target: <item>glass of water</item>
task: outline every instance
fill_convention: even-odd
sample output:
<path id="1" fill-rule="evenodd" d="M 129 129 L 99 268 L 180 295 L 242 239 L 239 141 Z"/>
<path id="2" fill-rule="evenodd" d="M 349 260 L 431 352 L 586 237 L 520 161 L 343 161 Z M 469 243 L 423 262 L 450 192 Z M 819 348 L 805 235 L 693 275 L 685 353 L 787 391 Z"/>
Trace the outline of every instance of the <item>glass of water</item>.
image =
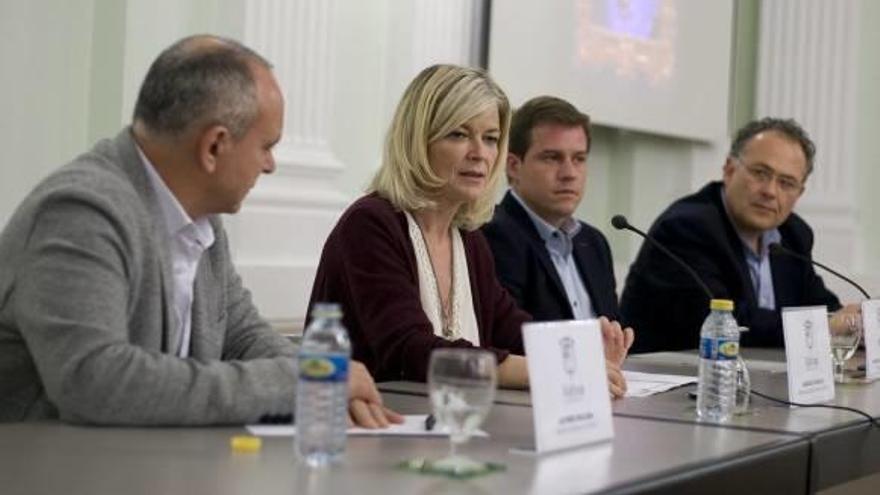
<path id="1" fill-rule="evenodd" d="M 449 455 L 443 459 L 433 462 L 434 469 L 458 473 L 483 469 L 483 463 L 477 462 L 457 453 L 457 448 L 467 442 L 468 438 L 479 428 L 488 414 L 494 400 L 497 382 L 496 359 L 493 353 L 479 349 L 438 349 L 432 353 L 429 366 L 428 379 L 430 399 L 433 412 L 439 426 L 448 429 L 450 437 L 450 448 Z"/>
<path id="2" fill-rule="evenodd" d="M 838 383 L 845 383 L 847 379 L 844 368 L 845 362 L 851 358 L 855 352 L 861 339 L 862 333 L 861 318 L 857 314 L 839 313 L 829 314 L 828 326 L 830 334 L 832 357 L 834 368 L 834 380 Z"/>

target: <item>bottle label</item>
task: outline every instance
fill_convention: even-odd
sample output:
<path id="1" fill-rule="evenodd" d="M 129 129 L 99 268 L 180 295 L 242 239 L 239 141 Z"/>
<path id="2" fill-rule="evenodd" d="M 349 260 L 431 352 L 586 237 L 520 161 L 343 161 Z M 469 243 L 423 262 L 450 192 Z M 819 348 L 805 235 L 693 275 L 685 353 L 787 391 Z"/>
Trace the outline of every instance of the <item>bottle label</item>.
<path id="1" fill-rule="evenodd" d="M 700 357 L 704 359 L 715 360 L 736 360 L 738 353 L 739 345 L 738 340 L 730 339 L 702 337 L 701 339 L 700 352 Z"/>
<path id="2" fill-rule="evenodd" d="M 332 382 L 342 382 L 347 381 L 348 377 L 349 360 L 347 355 L 341 354 L 304 354 L 299 356 L 299 372 L 300 378 L 309 381 Z"/>

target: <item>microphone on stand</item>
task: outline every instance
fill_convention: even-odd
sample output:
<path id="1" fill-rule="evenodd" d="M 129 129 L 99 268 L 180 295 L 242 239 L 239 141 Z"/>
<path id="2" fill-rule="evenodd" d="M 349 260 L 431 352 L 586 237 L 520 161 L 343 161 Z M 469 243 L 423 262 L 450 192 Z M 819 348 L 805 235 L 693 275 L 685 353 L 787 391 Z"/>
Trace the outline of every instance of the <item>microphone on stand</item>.
<path id="1" fill-rule="evenodd" d="M 849 283 L 865 296 L 865 298 L 870 300 L 871 298 L 867 291 L 854 281 L 838 272 L 823 264 L 816 261 L 809 257 L 787 248 L 778 243 L 771 243 L 768 248 L 771 254 L 789 256 L 817 266 L 823 269 Z"/>
<path id="2" fill-rule="evenodd" d="M 672 259 L 686 271 L 696 282 L 706 295 L 709 300 L 715 299 L 712 292 L 699 276 L 693 268 L 663 245 L 652 237 L 646 233 L 629 224 L 625 216 L 619 214 L 613 216 L 611 220 L 612 226 L 619 230 L 628 230 L 635 233 L 651 243 Z"/>

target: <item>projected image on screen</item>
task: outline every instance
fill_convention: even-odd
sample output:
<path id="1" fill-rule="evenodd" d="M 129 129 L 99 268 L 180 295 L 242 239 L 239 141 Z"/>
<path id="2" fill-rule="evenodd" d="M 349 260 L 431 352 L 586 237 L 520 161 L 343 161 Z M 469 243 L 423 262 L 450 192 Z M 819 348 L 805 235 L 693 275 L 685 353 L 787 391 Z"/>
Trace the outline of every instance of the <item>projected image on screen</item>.
<path id="1" fill-rule="evenodd" d="M 577 17 L 576 42 L 578 60 L 583 67 L 612 69 L 620 77 L 628 79 L 642 78 L 652 85 L 668 81 L 673 73 L 675 64 L 676 5 L 668 0 L 575 0 Z"/>
<path id="2" fill-rule="evenodd" d="M 696 140 L 714 140 L 726 135 L 734 0 L 499 0 L 491 3 L 491 19 L 488 62 L 490 71 L 516 106 L 535 95 L 550 94 L 565 98 L 589 113 L 598 125 Z"/>
<path id="3" fill-rule="evenodd" d="M 651 39 L 656 31 L 658 7 L 659 0 L 600 0 L 589 2 L 581 2 L 581 4 L 598 6 L 601 10 L 598 17 L 604 21 L 604 25 L 611 29 L 616 34 L 643 39 Z"/>

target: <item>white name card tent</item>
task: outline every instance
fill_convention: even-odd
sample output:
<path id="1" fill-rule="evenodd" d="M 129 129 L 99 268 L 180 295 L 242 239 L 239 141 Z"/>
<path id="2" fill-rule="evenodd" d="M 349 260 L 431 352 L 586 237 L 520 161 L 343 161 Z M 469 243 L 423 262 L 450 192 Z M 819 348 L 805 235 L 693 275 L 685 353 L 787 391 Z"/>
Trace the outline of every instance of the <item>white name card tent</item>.
<path id="1" fill-rule="evenodd" d="M 815 307 L 791 307 L 782 309 L 782 316 L 788 372 L 789 401 L 797 403 L 812 404 L 833 401 L 835 392 L 827 309 L 823 306 Z"/>
<path id="2" fill-rule="evenodd" d="M 522 328 L 527 359 L 531 393 L 535 444 L 534 451 L 540 454 L 607 440 L 613 437 L 612 416 L 602 339 L 598 320 L 525 323 Z"/>
<path id="3" fill-rule="evenodd" d="M 873 380 L 880 378 L 880 300 L 869 300 L 862 303 L 863 339 L 865 349 L 866 379 Z"/>

